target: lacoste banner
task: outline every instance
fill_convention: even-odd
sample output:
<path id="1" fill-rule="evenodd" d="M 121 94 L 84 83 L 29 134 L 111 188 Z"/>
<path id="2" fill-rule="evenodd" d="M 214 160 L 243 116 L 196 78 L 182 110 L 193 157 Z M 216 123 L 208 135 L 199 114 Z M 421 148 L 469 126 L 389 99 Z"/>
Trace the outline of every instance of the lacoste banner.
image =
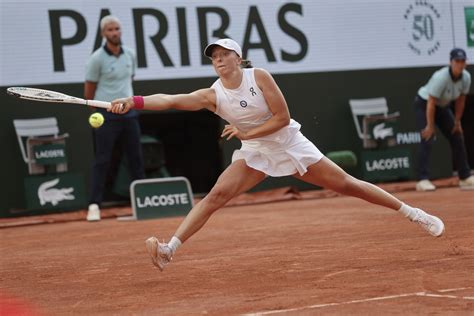
<path id="1" fill-rule="evenodd" d="M 276 74 L 436 66 L 447 64 L 450 49 L 454 46 L 466 48 L 469 60 L 474 59 L 474 49 L 472 45 L 472 0 L 302 0 L 298 1 L 252 0 L 231 1 L 203 0 L 167 1 L 147 0 L 125 1 L 104 0 L 100 1 L 50 0 L 35 1 L 17 0 L 0 0 L 0 86 L 83 82 L 85 74 L 84 65 L 93 50 L 101 45 L 99 22 L 102 16 L 114 14 L 122 20 L 122 42 L 137 52 L 137 67 L 136 80 L 150 80 L 207 77 L 215 76 L 211 63 L 202 53 L 205 46 L 218 38 L 231 37 L 241 44 L 244 57 L 252 60 L 254 65 L 265 68 Z M 22 49 L 27 43 L 36 49 Z"/>
<path id="2" fill-rule="evenodd" d="M 190 211 L 193 206 L 193 196 L 190 184 L 187 178 L 183 177 L 170 177 L 165 178 L 138 180 L 133 181 L 130 187 L 130 193 L 132 201 L 132 206 L 133 216 L 126 219 L 147 219 L 185 215 Z"/>
<path id="3" fill-rule="evenodd" d="M 65 163 L 67 162 L 65 147 L 65 144 L 50 144 L 46 145 L 39 145 L 33 147 L 34 159 L 37 164 L 46 165 Z"/>
<path id="4" fill-rule="evenodd" d="M 85 206 L 85 193 L 84 180 L 81 174 L 67 173 L 57 173 L 57 174 L 45 176 L 29 176 L 24 179 L 26 201 L 28 210 L 64 210 L 81 208 Z"/>
<path id="5" fill-rule="evenodd" d="M 368 150 L 362 151 L 361 155 L 363 179 L 369 181 L 383 181 L 407 179 L 411 178 L 413 171 L 413 165 L 411 153 L 408 149 L 390 148 L 392 149 L 378 150 Z"/>

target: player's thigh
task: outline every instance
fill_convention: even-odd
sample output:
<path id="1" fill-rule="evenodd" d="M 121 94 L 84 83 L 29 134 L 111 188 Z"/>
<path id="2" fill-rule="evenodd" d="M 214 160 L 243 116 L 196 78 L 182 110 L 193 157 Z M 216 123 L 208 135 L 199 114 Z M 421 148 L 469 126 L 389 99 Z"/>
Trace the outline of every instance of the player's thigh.
<path id="1" fill-rule="evenodd" d="M 427 123 L 426 118 L 426 101 L 423 101 L 418 98 L 415 102 L 415 116 L 417 129 L 421 130 L 425 128 Z"/>
<path id="2" fill-rule="evenodd" d="M 245 160 L 236 160 L 224 170 L 224 171 L 219 177 L 213 189 L 228 193 L 233 196 L 246 191 L 250 189 L 262 181 L 267 176 L 262 172 L 257 170 L 249 167 L 245 162 Z"/>
<path id="3" fill-rule="evenodd" d="M 132 118 L 134 119 L 123 120 L 123 132 L 120 137 L 123 138 L 122 145 L 122 149 L 130 160 L 138 160 L 141 162 L 143 159 L 140 128 L 139 124 L 138 119 Z"/>
<path id="4" fill-rule="evenodd" d="M 439 129 L 446 138 L 450 139 L 452 135 L 452 130 L 454 126 L 455 120 L 454 114 L 450 108 L 437 108 L 436 111 L 436 125 L 437 123 Z"/>
<path id="5" fill-rule="evenodd" d="M 333 162 L 326 157 L 324 157 L 316 163 L 309 166 L 307 172 L 303 175 L 295 174 L 294 177 L 295 177 L 309 183 L 322 187 L 332 189 L 336 186 L 343 185 L 351 176 L 346 173 L 343 169 L 338 166 Z"/>

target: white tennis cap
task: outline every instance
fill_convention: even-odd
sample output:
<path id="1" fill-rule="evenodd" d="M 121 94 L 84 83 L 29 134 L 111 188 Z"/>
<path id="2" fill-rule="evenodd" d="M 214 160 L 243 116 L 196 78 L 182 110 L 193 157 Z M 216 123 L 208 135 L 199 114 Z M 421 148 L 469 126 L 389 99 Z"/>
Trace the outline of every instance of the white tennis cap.
<path id="1" fill-rule="evenodd" d="M 220 39 L 210 44 L 206 47 L 204 51 L 204 55 L 208 57 L 212 57 L 212 49 L 216 46 L 220 46 L 226 49 L 236 52 L 239 57 L 242 57 L 242 50 L 238 43 L 233 40 L 229 38 L 223 38 L 225 39 Z"/>

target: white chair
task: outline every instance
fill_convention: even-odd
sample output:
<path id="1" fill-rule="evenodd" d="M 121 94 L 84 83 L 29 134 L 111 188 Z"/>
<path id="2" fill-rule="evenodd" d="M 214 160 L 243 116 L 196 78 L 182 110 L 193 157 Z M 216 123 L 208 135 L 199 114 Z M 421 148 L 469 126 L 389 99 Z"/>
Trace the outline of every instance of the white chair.
<path id="1" fill-rule="evenodd" d="M 46 167 L 36 163 L 33 150 L 34 146 L 45 144 L 65 144 L 65 140 L 69 135 L 66 133 L 59 135 L 59 130 L 56 117 L 48 117 L 50 118 L 32 119 L 15 119 L 13 121 L 23 159 L 28 165 L 29 174 L 41 174 L 46 172 Z M 67 163 L 60 163 L 56 165 L 55 164 L 56 172 L 63 172 L 67 171 Z"/>
<path id="2" fill-rule="evenodd" d="M 395 120 L 400 116 L 399 112 L 388 114 L 388 108 L 386 99 L 382 97 L 378 98 L 362 99 L 350 99 L 349 102 L 358 135 L 363 141 L 364 148 L 373 148 L 377 146 L 376 140 L 372 140 L 370 133 L 368 130 L 368 126 L 370 122 L 378 120 Z"/>

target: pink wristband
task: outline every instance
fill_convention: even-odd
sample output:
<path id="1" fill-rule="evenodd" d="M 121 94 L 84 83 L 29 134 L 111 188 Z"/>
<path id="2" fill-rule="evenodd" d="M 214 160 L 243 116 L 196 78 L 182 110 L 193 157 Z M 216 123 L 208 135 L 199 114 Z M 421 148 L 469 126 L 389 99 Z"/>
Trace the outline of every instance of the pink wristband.
<path id="1" fill-rule="evenodd" d="M 134 104 L 134 109 L 140 110 L 144 108 L 144 100 L 143 96 L 134 96 L 132 97 Z"/>

